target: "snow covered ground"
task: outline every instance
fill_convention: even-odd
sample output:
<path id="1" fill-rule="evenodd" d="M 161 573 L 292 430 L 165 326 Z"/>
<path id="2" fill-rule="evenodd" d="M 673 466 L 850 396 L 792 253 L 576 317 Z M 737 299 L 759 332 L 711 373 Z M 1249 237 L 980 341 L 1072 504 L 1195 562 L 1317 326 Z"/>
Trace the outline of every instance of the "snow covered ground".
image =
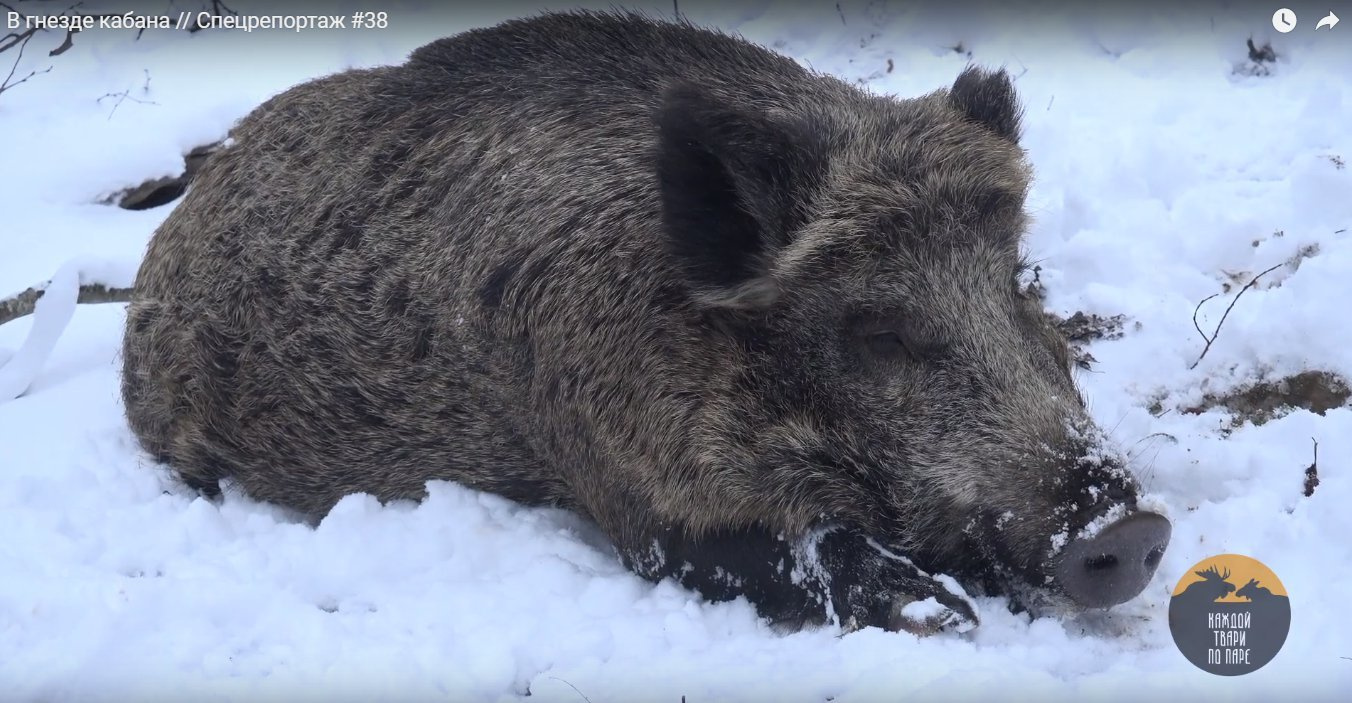
<path id="1" fill-rule="evenodd" d="M 670 584 L 652 586 L 625 572 L 586 524 L 558 511 L 530 510 L 452 485 L 434 485 L 424 504 L 380 506 L 370 497 L 350 496 L 316 530 L 293 522 L 275 508 L 234 496 L 219 505 L 195 498 L 137 450 L 121 416 L 117 379 L 122 305 L 81 306 L 25 396 L 0 405 L 0 700 L 471 700 L 650 701 L 779 700 L 1101 700 L 1156 698 L 1347 700 L 1352 691 L 1352 634 L 1342 611 L 1352 578 L 1352 412 L 1340 407 L 1321 416 L 1304 410 L 1232 430 L 1227 410 L 1188 413 L 1206 398 L 1310 369 L 1352 378 L 1352 168 L 1352 25 L 1314 31 L 1328 7 L 1286 3 L 1301 16 L 1296 32 L 1277 35 L 1269 23 L 1274 6 L 1220 2 L 1189 7 L 1016 9 L 1011 4 L 933 9 L 883 2 L 812 3 L 813 9 L 744 0 L 704 6 L 687 0 L 679 8 L 693 20 L 740 32 L 817 68 L 905 97 L 948 85 L 968 61 L 1008 66 L 1027 105 L 1025 144 L 1037 168 L 1030 246 L 1054 311 L 1127 316 L 1124 338 L 1091 345 L 1097 363 L 1080 377 L 1096 417 L 1136 457 L 1138 474 L 1172 511 L 1174 541 L 1147 592 L 1109 613 L 1030 621 L 982 598 L 983 624 L 971 633 L 923 639 L 879 631 L 773 634 L 744 602 L 711 605 Z M 53 67 L 0 97 L 0 293 L 9 294 L 52 276 L 67 259 L 89 255 L 130 271 L 169 206 L 135 213 L 98 203 L 108 193 L 180 170 L 184 151 L 214 140 L 262 99 L 299 81 L 349 67 L 393 63 L 426 40 L 528 11 L 517 5 L 478 3 L 433 11 L 387 3 L 391 29 L 294 33 L 93 31 L 78 35 L 70 52 L 50 58 L 58 33 L 35 39 L 16 76 Z M 1174 647 L 1164 617 L 1173 585 L 1196 560 L 1227 551 L 1250 555 L 1272 567 L 1290 592 L 1293 620 L 1284 650 L 1268 666 L 1244 677 L 1217 677 L 1192 667 Z M 1236 292 L 1258 272 L 1285 262 L 1243 295 L 1207 355 L 1191 318 L 1199 301 L 1214 294 L 1197 318 L 1210 333 Z M 28 318 L 0 326 L 0 349 L 18 350 L 32 325 Z M 1317 439 L 1319 485 L 1309 498 L 1301 493 Z M 1276 62 L 1251 62 L 1245 39 L 1275 48 Z M 275 3 L 231 2 L 240 12 L 277 13 Z M 375 8 L 333 1 L 335 14 Z M 0 53 L 0 76 L 14 58 Z"/>

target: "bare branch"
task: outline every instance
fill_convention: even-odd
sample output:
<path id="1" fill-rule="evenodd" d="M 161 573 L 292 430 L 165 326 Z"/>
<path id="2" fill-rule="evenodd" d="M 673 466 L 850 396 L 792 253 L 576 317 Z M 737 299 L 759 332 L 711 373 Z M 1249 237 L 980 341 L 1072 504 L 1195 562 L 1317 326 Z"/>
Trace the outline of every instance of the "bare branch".
<path id="1" fill-rule="evenodd" d="M 50 66 L 40 71 L 30 71 L 27 75 L 20 79 L 11 83 L 6 82 L 6 83 L 0 86 L 0 92 L 4 92 L 24 83 L 38 75 L 48 73 L 53 69 Z M 11 77 L 13 72 L 11 71 Z"/>
<path id="2" fill-rule="evenodd" d="M 25 42 L 30 38 L 38 31 L 35 27 L 22 33 L 10 33 L 0 38 L 0 42 L 9 42 L 0 44 L 0 53 L 6 51 L 23 42 Z"/>
<path id="3" fill-rule="evenodd" d="M 68 28 L 61 44 L 57 47 L 49 52 L 48 57 L 54 57 L 64 53 L 73 46 L 73 36 L 83 30 L 79 28 Z M 96 19 L 104 19 L 113 15 L 103 14 L 88 14 L 80 17 L 88 17 Z M 66 9 L 67 13 L 81 6 L 83 2 L 78 2 Z"/>
<path id="4" fill-rule="evenodd" d="M 584 694 L 573 684 L 563 679 L 556 677 L 551 676 L 550 678 L 557 681 L 563 682 L 571 688 L 576 692 L 578 696 L 582 697 L 586 703 L 591 703 L 590 699 Z"/>
<path id="5" fill-rule="evenodd" d="M 1203 332 L 1197 319 L 1198 314 L 1202 305 L 1208 301 L 1220 295 L 1220 293 L 1216 293 L 1201 300 L 1194 309 L 1193 318 L 1194 326 L 1203 340 L 1209 342 L 1211 341 L 1207 334 Z"/>
<path id="6" fill-rule="evenodd" d="M 135 103 L 151 105 L 159 105 L 155 101 L 137 98 L 130 96 L 131 88 L 128 88 L 116 93 L 108 93 L 96 99 L 96 103 L 102 103 L 103 99 L 116 98 L 116 101 L 111 109 L 107 119 L 110 120 L 117 109 L 123 102 L 129 100 Z M 147 71 L 147 77 L 143 92 L 148 92 L 149 76 Z"/>
<path id="7" fill-rule="evenodd" d="M 34 32 L 30 31 L 25 33 L 23 40 L 18 45 L 18 51 L 15 59 L 10 68 L 9 72 L 3 81 L 0 81 L 0 93 L 1 93 L 23 83 L 41 73 L 45 73 L 51 71 L 51 66 L 41 71 L 30 71 L 29 74 L 16 81 L 12 80 L 22 59 L 24 50 L 29 42 L 32 38 Z"/>
<path id="8" fill-rule="evenodd" d="M 40 31 L 47 32 L 47 27 L 30 27 L 21 33 L 12 32 L 0 38 L 0 53 L 16 47 L 18 51 L 10 70 L 4 81 L 0 81 L 0 93 L 19 85 L 38 75 L 50 72 L 52 67 L 39 70 L 33 70 L 17 81 L 13 79 L 21 63 L 24 51 L 29 41 Z M 47 53 L 50 58 L 64 53 L 73 46 L 72 36 L 80 30 L 76 28 L 68 28 L 61 44 Z M 0 2 L 0 7 L 25 19 L 29 16 L 18 11 L 11 4 Z M 63 16 L 68 15 L 81 6 L 84 2 L 76 2 L 60 12 Z M 106 15 L 90 15 L 95 18 L 108 16 Z"/>
<path id="9" fill-rule="evenodd" d="M 37 301 L 44 295 L 47 282 L 29 288 L 13 296 L 0 301 L 0 325 L 34 313 Z M 77 300 L 77 304 L 120 303 L 130 302 L 133 288 L 108 287 L 102 284 L 88 284 L 80 286 Z"/>
<path id="10" fill-rule="evenodd" d="M 1311 497 L 1315 489 L 1320 483 L 1318 476 L 1318 443 L 1316 439 L 1312 437 L 1313 449 L 1313 459 L 1312 464 L 1305 469 L 1305 474 L 1303 495 L 1306 497 Z"/>
<path id="11" fill-rule="evenodd" d="M 48 52 L 48 57 L 54 57 L 64 53 L 68 50 L 73 47 L 73 43 L 72 38 L 78 30 L 73 28 L 68 28 L 61 44 L 57 47 Z"/>
<path id="12" fill-rule="evenodd" d="M 1130 455 L 1130 451 L 1143 442 L 1150 439 L 1160 437 L 1166 438 L 1176 443 L 1178 441 L 1175 436 L 1165 432 L 1155 432 L 1139 439 L 1128 448 L 1128 452 Z"/>
<path id="13" fill-rule="evenodd" d="M 1247 284 L 1240 290 L 1225 311 L 1215 330 L 1205 346 L 1199 357 L 1189 368 L 1190 370 L 1195 369 L 1208 351 L 1218 336 L 1222 325 L 1241 296 L 1248 290 L 1254 286 L 1261 277 L 1282 266 L 1286 265 L 1287 262 L 1282 262 L 1271 267 L 1258 274 Z M 1200 326 L 1197 331 L 1201 332 Z"/>

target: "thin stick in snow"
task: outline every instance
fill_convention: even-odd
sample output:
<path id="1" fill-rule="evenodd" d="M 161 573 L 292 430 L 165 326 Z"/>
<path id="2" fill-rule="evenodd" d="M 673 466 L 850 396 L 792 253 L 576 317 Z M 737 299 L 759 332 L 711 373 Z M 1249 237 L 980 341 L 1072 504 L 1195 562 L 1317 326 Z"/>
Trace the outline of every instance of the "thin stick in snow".
<path id="1" fill-rule="evenodd" d="M 566 680 L 556 677 L 552 676 L 548 678 L 564 683 L 570 687 L 576 692 L 578 696 L 582 697 L 586 703 L 591 703 L 591 700 L 584 694 L 574 685 Z"/>
<path id="2" fill-rule="evenodd" d="M 1303 495 L 1306 497 L 1311 497 L 1315 489 L 1320 483 L 1318 476 L 1318 443 L 1316 439 L 1312 437 L 1313 449 L 1313 459 L 1312 464 L 1305 469 L 1305 475 Z"/>
<path id="3" fill-rule="evenodd" d="M 1212 334 L 1209 338 L 1202 331 L 1196 319 L 1196 314 L 1201 305 L 1212 298 L 1217 297 L 1213 295 L 1200 302 L 1194 312 L 1194 324 L 1199 333 L 1206 339 L 1206 344 L 1198 359 L 1189 367 L 1190 370 L 1195 369 L 1219 335 L 1221 327 L 1240 297 L 1249 289 L 1254 286 L 1262 276 L 1288 263 L 1284 262 L 1275 265 L 1258 274 L 1247 284 L 1241 289 L 1226 309 Z"/>

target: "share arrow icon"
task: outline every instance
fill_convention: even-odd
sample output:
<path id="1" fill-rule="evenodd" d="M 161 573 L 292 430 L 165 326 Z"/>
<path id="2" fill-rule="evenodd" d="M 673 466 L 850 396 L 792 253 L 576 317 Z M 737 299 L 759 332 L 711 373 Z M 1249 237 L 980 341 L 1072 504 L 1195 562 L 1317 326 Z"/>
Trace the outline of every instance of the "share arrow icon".
<path id="1" fill-rule="evenodd" d="M 1319 21 L 1315 29 L 1317 30 L 1326 26 L 1332 29 L 1339 21 L 1339 19 L 1331 10 L 1328 15 Z"/>

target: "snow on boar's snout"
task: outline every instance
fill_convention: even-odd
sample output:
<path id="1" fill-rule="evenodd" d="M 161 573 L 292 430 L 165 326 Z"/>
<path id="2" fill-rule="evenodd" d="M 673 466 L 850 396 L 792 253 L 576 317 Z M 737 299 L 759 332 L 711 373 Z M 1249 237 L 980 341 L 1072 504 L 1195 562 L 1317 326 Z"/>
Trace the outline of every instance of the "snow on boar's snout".
<path id="1" fill-rule="evenodd" d="M 1141 590 L 1168 538 L 1168 522 L 1136 510 L 1136 483 L 1087 416 L 1072 378 L 1066 343 L 1020 286 L 1024 199 L 1031 175 L 1018 141 L 1018 108 L 1008 75 L 969 68 L 948 88 L 908 100 L 874 95 L 733 36 L 624 13 L 551 13 L 437 40 L 400 65 L 339 73 L 285 90 L 242 120 L 150 242 L 130 306 L 123 352 L 123 396 L 130 426 L 145 449 L 203 492 L 216 493 L 221 481 L 319 520 L 343 495 L 364 491 L 385 500 L 422 498 L 429 480 L 450 480 L 525 503 L 568 507 L 596 521 L 629 567 L 649 579 L 672 578 L 713 600 L 747 597 L 765 617 L 787 627 L 824 622 L 925 632 L 975 625 L 975 608 L 952 580 L 1037 602 L 1109 606 Z"/>

